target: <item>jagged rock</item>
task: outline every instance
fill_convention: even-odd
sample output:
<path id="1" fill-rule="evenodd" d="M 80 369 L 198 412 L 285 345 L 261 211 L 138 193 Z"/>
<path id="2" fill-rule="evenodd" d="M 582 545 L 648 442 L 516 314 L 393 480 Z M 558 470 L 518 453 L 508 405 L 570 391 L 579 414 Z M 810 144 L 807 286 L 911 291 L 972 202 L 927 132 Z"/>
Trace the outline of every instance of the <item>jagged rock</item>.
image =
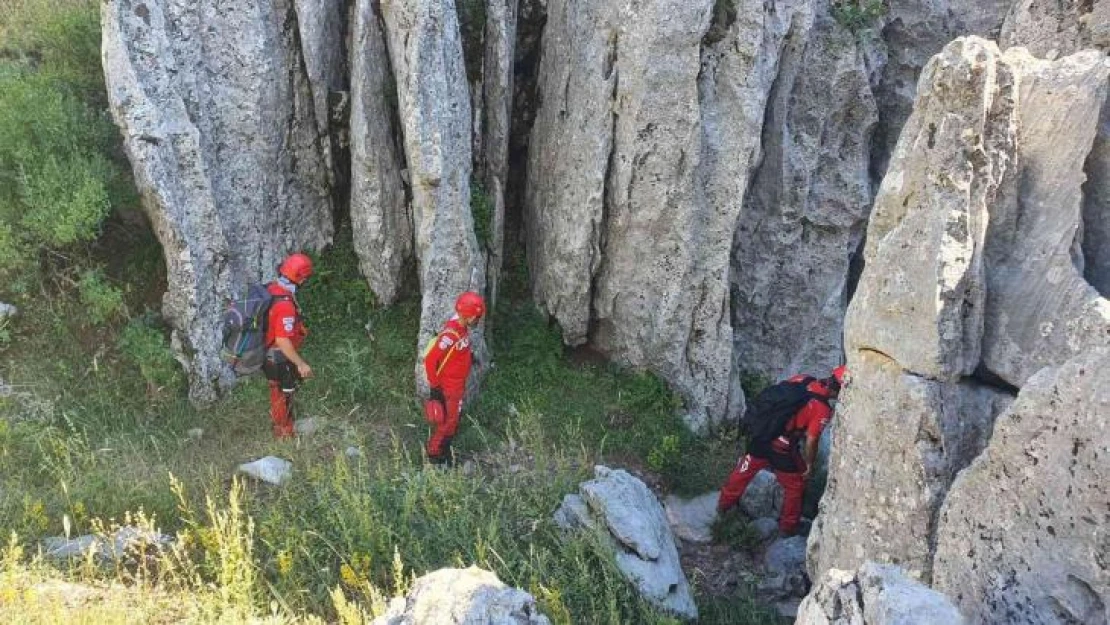
<path id="1" fill-rule="evenodd" d="M 899 567 L 866 562 L 856 574 L 833 568 L 816 584 L 799 608 L 795 625 L 962 625 L 966 621 L 948 597 L 907 577 Z"/>
<path id="2" fill-rule="evenodd" d="M 192 428 L 187 431 L 187 435 L 189 439 L 197 441 L 203 438 L 204 432 L 203 428 Z"/>
<path id="3" fill-rule="evenodd" d="M 872 153 L 872 172 L 880 179 L 887 169 L 887 164 L 904 125 L 913 110 L 919 77 L 926 63 L 957 36 L 976 35 L 995 40 L 1013 0 L 890 0 L 882 22 L 874 26 L 881 30 L 881 52 L 876 55 L 883 58 L 874 87 L 880 120 L 875 137 L 875 148 Z"/>
<path id="4" fill-rule="evenodd" d="M 349 459 L 354 460 L 361 459 L 364 455 L 360 448 L 353 446 L 348 446 L 343 454 Z"/>
<path id="5" fill-rule="evenodd" d="M 487 227 L 488 237 L 486 244 L 488 259 L 486 274 L 491 301 L 496 301 L 503 257 L 505 208 L 513 98 L 514 53 L 517 34 L 518 0 L 487 0 L 484 37 L 485 43 L 482 78 L 483 122 L 481 126 L 483 137 L 481 144 L 484 151 L 481 161 L 484 189 L 492 206 Z"/>
<path id="6" fill-rule="evenodd" d="M 50 537 L 43 540 L 44 555 L 48 558 L 56 560 L 85 559 L 91 550 L 95 558 L 102 562 L 115 562 L 131 555 L 136 555 L 145 552 L 148 548 L 159 549 L 165 548 L 174 541 L 171 537 L 155 532 L 131 526 L 125 526 L 116 530 L 109 536 L 85 535 L 70 539 L 63 537 Z"/>
<path id="7" fill-rule="evenodd" d="M 1110 350 L 1102 347 L 1072 359 L 1060 367 L 1043 369 L 1029 380 L 1008 412 L 998 419 L 991 442 L 984 453 L 956 480 L 941 511 L 933 578 L 935 587 L 951 596 L 972 622 L 1039 623 L 1106 623 L 1110 601 L 1110 527 L 1104 514 L 1110 507 L 1110 491 L 1106 488 L 1110 465 L 1104 434 L 1110 426 Z"/>
<path id="8" fill-rule="evenodd" d="M 777 536 L 778 530 L 778 522 L 776 518 L 766 517 L 754 519 L 750 525 L 758 537 L 761 542 L 769 540 Z"/>
<path id="9" fill-rule="evenodd" d="M 736 356 L 741 370 L 759 372 L 775 380 L 802 372 L 824 375 L 842 362 L 842 326 L 846 308 L 849 260 L 861 242 L 872 199 L 869 165 L 872 132 L 878 119 L 865 58 L 854 34 L 827 15 L 820 15 L 810 30 L 794 29 L 786 40 L 775 86 L 768 103 L 762 139 L 763 156 L 746 195 L 733 248 L 733 320 Z"/>
<path id="10" fill-rule="evenodd" d="M 316 249 L 330 242 L 332 234 L 330 190 L 291 0 L 267 4 L 249 4 L 232 11 L 213 2 L 111 0 L 101 3 L 102 53 L 110 111 L 120 130 L 146 212 L 162 245 L 169 279 L 162 312 L 174 329 L 173 345 L 189 376 L 191 398 L 200 401 L 214 399 L 219 381 L 231 382 L 219 358 L 221 317 L 228 299 L 241 295 L 248 283 L 269 277 L 285 253 L 300 249 Z"/>
<path id="11" fill-rule="evenodd" d="M 392 600 L 386 613 L 372 620 L 371 625 L 431 625 L 435 624 L 486 625 L 547 625 L 551 622 L 540 612 L 531 595 L 519 589 L 506 586 L 494 573 L 473 566 L 466 569 L 449 568 L 438 570 L 416 579 L 407 597 L 399 597 Z"/>
<path id="12" fill-rule="evenodd" d="M 478 246 L 470 208 L 471 148 L 471 106 L 458 21 L 453 0 L 383 0 L 380 4 L 387 35 L 388 47 L 398 94 L 398 105 L 411 184 L 413 222 L 422 293 L 419 349 L 441 328 L 444 322 L 454 314 L 454 300 L 465 290 L 484 291 L 486 265 Z M 485 346 L 480 328 L 471 332 L 472 350 L 484 361 Z M 417 366 L 417 385 L 423 380 L 422 366 Z"/>
<path id="13" fill-rule="evenodd" d="M 1003 47 L 1018 46 L 1025 47 L 1036 57 L 1051 59 L 1074 53 L 1082 49 L 1096 47 L 1104 50 L 1110 47 L 1110 0 L 1017 0 L 1006 17 L 998 43 Z"/>
<path id="14" fill-rule="evenodd" d="M 252 462 L 240 465 L 237 470 L 256 479 L 275 485 L 282 485 L 292 477 L 292 462 L 273 456 L 268 456 Z"/>
<path id="15" fill-rule="evenodd" d="M 684 540 L 697 543 L 710 543 L 712 539 L 711 527 L 717 516 L 716 506 L 719 494 L 716 490 L 691 499 L 686 499 L 671 495 L 666 498 L 664 505 L 667 519 L 674 534 Z"/>
<path id="16" fill-rule="evenodd" d="M 806 561 L 806 539 L 802 535 L 775 540 L 767 549 L 763 558 L 763 562 L 766 574 L 760 581 L 759 590 L 777 598 L 793 596 L 803 597 L 807 592 Z"/>
<path id="17" fill-rule="evenodd" d="M 600 238 L 604 215 L 606 178 L 613 138 L 612 103 L 616 81 L 615 63 L 618 17 L 615 3 L 574 0 L 549 0 L 537 81 L 540 102 L 529 143 L 528 174 L 525 207 L 525 221 L 532 290 L 537 303 L 559 322 L 565 343 L 575 346 L 586 342 L 591 314 L 592 281 L 601 262 Z"/>
<path id="18" fill-rule="evenodd" d="M 1087 181 L 1084 186 L 1082 257 L 1084 261 L 1084 278 L 1104 297 L 1110 298 L 1110 98 L 1103 104 L 1098 133 L 1085 167 Z"/>
<path id="19" fill-rule="evenodd" d="M 986 253 L 988 287 L 986 331 L 983 342 L 983 365 L 1014 386 L 1020 386 L 1039 369 L 1061 363 L 1092 345 L 1110 345 L 1110 303 L 1085 281 L 1073 261 L 1073 246 L 1081 223 L 1082 187 L 1085 179 L 1084 166 L 1096 135 L 1100 110 L 1106 98 L 1110 62 L 1104 53 L 1090 50 L 1053 62 L 1034 59 L 1021 48 L 1007 50 L 1006 61 L 1021 75 L 1018 113 L 1014 121 L 1022 134 L 1016 161 L 1020 171 L 1017 183 L 991 211 Z"/>
<path id="20" fill-rule="evenodd" d="M 1000 53 L 994 44 L 969 37 L 955 41 L 924 70 L 917 102 L 881 187 L 868 232 L 867 265 L 844 327 L 853 382 L 840 398 L 828 487 L 810 541 L 810 566 L 813 579 L 831 568 L 853 568 L 868 559 L 901 563 L 916 578 L 931 580 L 939 510 L 955 477 L 988 443 L 995 416 L 1007 407 L 1012 388 L 1023 384 L 1030 370 L 1110 340 L 1106 303 L 1082 282 L 1068 255 L 1078 227 L 1081 174 L 1106 80 L 1106 60 L 1092 51 L 1055 62 L 1033 60 L 1022 48 Z"/>
<path id="21" fill-rule="evenodd" d="M 346 34 L 347 9 L 345 0 L 294 0 L 305 70 L 311 90 L 316 122 L 330 182 L 334 187 L 336 169 L 333 158 L 333 147 L 331 139 L 329 93 L 347 90 L 347 61 L 344 43 Z"/>
<path id="22" fill-rule="evenodd" d="M 696 619 L 698 614 L 688 582 L 682 569 L 677 549 L 662 507 L 654 495 L 643 482 L 623 470 L 613 470 L 603 466 L 596 466 L 594 479 L 580 484 L 580 495 L 568 494 L 554 516 L 556 523 L 565 528 L 585 527 L 606 529 L 612 542 L 618 568 L 648 602 L 660 609 L 686 619 Z"/>
<path id="23" fill-rule="evenodd" d="M 739 503 L 740 507 L 748 517 L 755 519 L 767 517 L 776 519 L 781 511 L 783 496 L 782 488 L 772 472 L 764 470 L 756 474 L 750 483 Z"/>
<path id="24" fill-rule="evenodd" d="M 1 320 L 18 315 L 18 310 L 16 306 L 9 304 L 0 302 L 0 320 Z"/>
<path id="25" fill-rule="evenodd" d="M 294 427 L 296 434 L 304 436 L 310 436 L 316 433 L 320 427 L 319 421 L 315 418 L 305 418 L 303 419 L 297 419 L 295 422 Z"/>
<path id="26" fill-rule="evenodd" d="M 396 88 L 391 72 L 380 15 L 374 10 L 377 4 L 371 0 L 358 0 L 354 8 L 351 44 L 351 112 L 350 116 L 351 178 L 350 208 L 353 239 L 361 270 L 381 304 L 390 305 L 397 300 L 404 279 L 413 261 L 413 225 L 402 178 L 403 156 L 397 143 L 398 131 L 394 126 Z"/>

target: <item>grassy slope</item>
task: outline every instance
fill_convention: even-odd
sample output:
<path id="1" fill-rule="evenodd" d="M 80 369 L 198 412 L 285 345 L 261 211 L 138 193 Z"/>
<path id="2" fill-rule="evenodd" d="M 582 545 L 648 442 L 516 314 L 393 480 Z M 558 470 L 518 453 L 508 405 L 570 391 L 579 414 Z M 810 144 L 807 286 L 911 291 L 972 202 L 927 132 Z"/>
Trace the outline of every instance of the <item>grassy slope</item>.
<path id="1" fill-rule="evenodd" d="M 64 293 L 41 299 L 22 315 L 2 356 L 10 394 L 0 400 L 0 527 L 12 530 L 30 551 L 42 536 L 61 534 L 66 516 L 74 534 L 88 532 L 97 518 L 110 522 L 140 508 L 166 532 L 182 532 L 203 580 L 220 581 L 219 546 L 205 501 L 224 511 L 235 465 L 271 453 L 294 461 L 297 480 L 281 490 L 248 486 L 242 505 L 254 524 L 250 567 L 259 577 L 239 602 L 256 608 L 276 602 L 283 614 L 337 616 L 331 592 L 338 586 L 367 606 L 379 588 L 393 588 L 409 577 L 395 572 L 394 556 L 416 575 L 442 566 L 479 564 L 537 595 L 547 612 L 563 622 L 650 622 L 662 619 L 637 600 L 593 539 L 563 540 L 550 521 L 551 513 L 597 461 L 652 468 L 668 488 L 687 493 L 715 488 L 733 461 L 731 445 L 700 441 L 688 435 L 675 415 L 675 399 L 656 379 L 602 365 L 573 365 L 565 357 L 557 334 L 526 301 L 511 297 L 493 314 L 495 367 L 485 381 L 480 399 L 468 410 L 456 448 L 476 460 L 477 474 L 429 471 L 421 466 L 420 449 L 427 432 L 411 390 L 418 308 L 412 301 L 386 310 L 376 309 L 346 245 L 322 256 L 318 278 L 302 295 L 312 331 L 305 352 L 318 374 L 298 396 L 302 416 L 321 419 L 321 432 L 290 444 L 270 438 L 264 380 L 248 378 L 228 399 L 199 411 L 183 400 L 179 381 L 159 390 L 144 381 L 135 361 L 116 347 L 122 324 L 95 326 L 82 323 L 79 304 Z M 139 285 L 158 272 L 157 249 L 147 244 L 114 265 L 118 285 Z M 765 622 L 760 610 L 739 599 L 735 603 L 703 600 L 704 622 Z M 132 286 L 128 304 L 134 318 L 151 294 Z M 199 610 L 214 599 L 202 592 L 191 592 L 183 602 Z M 516 273 L 505 291 L 520 296 L 523 276 Z M 344 451 L 359 446 L 364 456 L 350 461 Z M 197 426 L 206 433 L 197 441 L 186 433 Z M 171 475 L 181 483 L 181 498 L 171 490 Z"/>

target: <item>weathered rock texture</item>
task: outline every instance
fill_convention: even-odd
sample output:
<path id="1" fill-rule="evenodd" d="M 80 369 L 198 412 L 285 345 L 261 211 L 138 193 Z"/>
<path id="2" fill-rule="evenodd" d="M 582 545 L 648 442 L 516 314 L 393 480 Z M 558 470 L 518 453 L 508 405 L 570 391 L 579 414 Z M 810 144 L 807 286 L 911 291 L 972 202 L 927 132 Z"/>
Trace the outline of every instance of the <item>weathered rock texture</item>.
<path id="1" fill-rule="evenodd" d="M 933 577 L 934 586 L 952 597 L 972 622 L 1039 623 L 1106 623 L 1110 615 L 1110 491 L 1110 451 L 1104 435 L 1110 425 L 1110 350 L 1103 348 L 1072 359 L 1058 368 L 1045 368 L 1028 380 L 1014 404 L 995 424 L 994 434 L 985 452 L 956 480 L 949 493 L 941 515 Z"/>
<path id="2" fill-rule="evenodd" d="M 1019 46 L 1027 48 L 1034 56 L 1052 59 L 1088 48 L 1110 48 L 1110 0 L 1016 0 L 1006 17 L 998 43 L 1004 47 Z"/>
<path id="3" fill-rule="evenodd" d="M 392 600 L 386 613 L 371 621 L 372 625 L 427 625 L 438 624 L 479 625 L 547 625 L 551 622 L 539 611 L 532 596 L 522 590 L 506 586 L 495 574 L 472 566 L 466 569 L 441 569 L 418 578 L 413 584 L 407 597 L 397 597 Z"/>
<path id="4" fill-rule="evenodd" d="M 568 345 L 590 342 L 619 362 L 655 370 L 687 399 L 687 422 L 697 430 L 740 410 L 743 402 L 734 374 L 729 294 L 730 251 L 750 171 L 759 149 L 759 131 L 784 44 L 792 31 L 807 31 L 814 17 L 808 2 L 741 2 L 734 13 L 714 10 L 714 3 L 653 0 L 620 8 L 611 3 L 550 2 L 539 80 L 541 107 L 532 131 L 527 208 L 529 254 L 535 298 L 561 325 Z"/>
<path id="5" fill-rule="evenodd" d="M 800 606 L 795 625 L 962 625 L 966 621 L 948 597 L 909 578 L 898 567 L 867 562 L 856 573 L 835 569 L 829 571 Z"/>
<path id="6" fill-rule="evenodd" d="M 696 619 L 698 614 L 664 510 L 655 496 L 643 482 L 623 470 L 613 470 L 603 466 L 596 466 L 594 479 L 579 485 L 580 494 L 568 494 L 555 514 L 556 523 L 567 529 L 599 528 L 610 537 L 619 569 L 633 583 L 648 602 L 665 611 L 687 619 Z"/>
<path id="7" fill-rule="evenodd" d="M 385 0 L 380 3 L 388 38 L 412 194 L 412 213 L 422 298 L 419 344 L 423 345 L 453 314 L 453 303 L 460 292 L 470 289 L 482 292 L 485 284 L 485 262 L 479 250 L 470 209 L 471 145 L 471 108 L 457 17 L 452 0 Z M 472 334 L 475 352 L 485 351 L 480 331 Z"/>
<path id="8" fill-rule="evenodd" d="M 892 158 L 869 225 L 865 270 L 845 323 L 848 358 L 854 381 L 841 398 L 827 493 L 810 541 L 810 569 L 815 579 L 831 568 L 852 569 L 868 559 L 902 564 L 911 576 L 928 581 L 933 573 L 939 513 L 954 479 L 990 442 L 994 418 L 1007 406 L 1011 389 L 1022 386 L 1037 368 L 1059 363 L 1088 348 L 1110 343 L 1110 308 L 1080 277 L 1069 255 L 1078 231 L 1082 164 L 1091 147 L 1109 68 L 1105 56 L 1091 51 L 1053 62 L 1032 59 L 1022 48 L 1001 53 L 993 43 L 969 37 L 952 43 L 924 69 L 915 107 Z"/>
<path id="9" fill-rule="evenodd" d="M 372 0 L 358 0 L 354 8 L 351 45 L 351 104 L 350 127 L 351 157 L 351 189 L 350 210 L 354 247 L 359 257 L 361 270 L 381 304 L 390 305 L 397 299 L 413 259 L 413 225 L 401 172 L 405 156 L 396 141 L 399 134 L 394 126 L 396 90 L 379 15 Z"/>
<path id="10" fill-rule="evenodd" d="M 880 121 L 876 134 L 872 162 L 872 173 L 880 179 L 886 170 L 888 160 L 898 140 L 902 127 L 913 109 L 919 75 L 930 58 L 957 36 L 974 35 L 996 40 L 1013 0 L 890 0 L 881 28 L 881 41 L 874 42 L 879 48 L 874 55 L 884 60 L 875 85 L 875 96 L 878 104 Z"/>
<path id="11" fill-rule="evenodd" d="M 319 248 L 330 241 L 332 233 L 330 193 L 319 129 L 298 33 L 296 10 L 291 0 L 245 5 L 232 11 L 214 2 L 112 0 L 102 3 L 103 59 L 111 112 L 121 130 L 145 209 L 163 246 L 169 283 L 162 312 L 174 328 L 174 345 L 189 377 L 191 398 L 213 400 L 224 368 L 219 360 L 221 315 L 228 299 L 240 295 L 249 282 L 272 277 L 276 265 L 288 251 Z"/>
<path id="12" fill-rule="evenodd" d="M 733 321 L 738 368 L 778 379 L 801 372 L 827 372 L 842 362 L 842 325 L 848 297 L 849 260 L 861 243 L 872 198 L 869 175 L 870 139 L 877 117 L 866 65 L 855 35 L 827 15 L 822 15 L 809 31 L 795 30 L 790 33 L 767 109 L 762 138 L 763 158 L 746 195 L 733 249 Z"/>
<path id="13" fill-rule="evenodd" d="M 486 0 L 485 53 L 483 63 L 483 106 L 481 178 L 491 211 L 486 225 L 487 239 L 485 243 L 488 256 L 486 278 L 491 301 L 495 302 L 498 294 L 498 286 L 504 255 L 505 206 L 508 181 L 508 163 L 513 101 L 514 52 L 517 35 L 517 16 L 518 0 Z"/>
<path id="14" fill-rule="evenodd" d="M 348 83 L 347 52 L 345 48 L 347 9 L 345 0 L 294 0 L 305 69 L 312 94 L 317 125 L 329 179 L 335 185 L 336 164 L 333 159 L 333 150 L 340 146 L 332 146 L 331 109 L 329 102 L 331 95 L 346 92 Z"/>

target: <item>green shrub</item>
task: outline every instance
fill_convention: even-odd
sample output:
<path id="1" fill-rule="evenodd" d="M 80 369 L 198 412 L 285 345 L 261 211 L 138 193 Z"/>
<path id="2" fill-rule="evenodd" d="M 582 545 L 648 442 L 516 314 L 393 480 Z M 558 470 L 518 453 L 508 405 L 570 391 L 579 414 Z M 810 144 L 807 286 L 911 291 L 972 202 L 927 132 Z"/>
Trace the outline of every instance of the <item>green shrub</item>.
<path id="1" fill-rule="evenodd" d="M 832 15 L 837 22 L 854 33 L 858 33 L 871 27 L 886 13 L 887 9 L 884 0 L 834 0 L 832 7 Z"/>
<path id="2" fill-rule="evenodd" d="M 493 209 L 491 199 L 481 183 L 476 180 L 472 180 L 470 185 L 471 191 L 470 205 L 475 234 L 480 247 L 484 249 L 490 241 Z"/>
<path id="3" fill-rule="evenodd" d="M 103 324 L 121 315 L 124 311 L 123 292 L 118 288 L 109 283 L 100 269 L 88 269 L 83 272 L 78 282 L 78 288 L 81 301 L 85 308 L 87 320 L 95 324 Z"/>
<path id="4" fill-rule="evenodd" d="M 35 269 L 41 250 L 60 250 L 97 238 L 102 223 L 113 207 L 134 204 L 135 192 L 120 159 L 119 138 L 105 111 L 106 99 L 99 59 L 99 27 L 97 3 L 80 0 L 9 0 L 0 29 L 0 273 L 19 276 Z"/>
<path id="5" fill-rule="evenodd" d="M 680 464 L 682 451 L 679 437 L 676 435 L 667 435 L 662 438 L 658 444 L 649 451 L 647 459 L 648 464 L 653 470 L 660 471 L 671 471 Z"/>
<path id="6" fill-rule="evenodd" d="M 161 330 L 153 326 L 149 320 L 140 318 L 131 321 L 123 330 L 119 339 L 119 349 L 137 368 L 150 389 L 177 388 L 182 382 L 180 369 L 172 354 Z"/>

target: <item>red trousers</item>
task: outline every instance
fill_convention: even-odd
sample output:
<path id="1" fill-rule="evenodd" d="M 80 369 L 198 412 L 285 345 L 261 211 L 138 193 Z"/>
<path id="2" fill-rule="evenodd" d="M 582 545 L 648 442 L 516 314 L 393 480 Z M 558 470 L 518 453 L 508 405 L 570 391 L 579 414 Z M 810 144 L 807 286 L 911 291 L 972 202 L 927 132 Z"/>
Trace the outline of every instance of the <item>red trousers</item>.
<path id="1" fill-rule="evenodd" d="M 717 507 L 719 512 L 724 512 L 739 502 L 751 481 L 759 471 L 772 465 L 769 460 L 747 454 L 740 461 L 728 478 L 720 493 Z M 801 517 L 805 480 L 801 472 L 797 473 L 773 470 L 775 477 L 785 492 L 779 520 L 779 531 L 788 534 L 796 530 Z M 799 460 L 800 465 L 804 466 L 803 462 Z"/>
<path id="2" fill-rule="evenodd" d="M 449 395 L 445 397 L 446 401 L 444 419 L 440 422 L 432 424 L 433 429 L 426 446 L 426 451 L 429 458 L 443 458 L 446 454 L 451 440 L 458 431 L 462 399 L 462 395 L 454 396 Z"/>
<path id="3" fill-rule="evenodd" d="M 269 380 L 270 396 L 270 414 L 273 426 L 273 433 L 276 438 L 289 438 L 294 436 L 293 391 L 283 391 L 281 382 L 277 380 Z"/>

